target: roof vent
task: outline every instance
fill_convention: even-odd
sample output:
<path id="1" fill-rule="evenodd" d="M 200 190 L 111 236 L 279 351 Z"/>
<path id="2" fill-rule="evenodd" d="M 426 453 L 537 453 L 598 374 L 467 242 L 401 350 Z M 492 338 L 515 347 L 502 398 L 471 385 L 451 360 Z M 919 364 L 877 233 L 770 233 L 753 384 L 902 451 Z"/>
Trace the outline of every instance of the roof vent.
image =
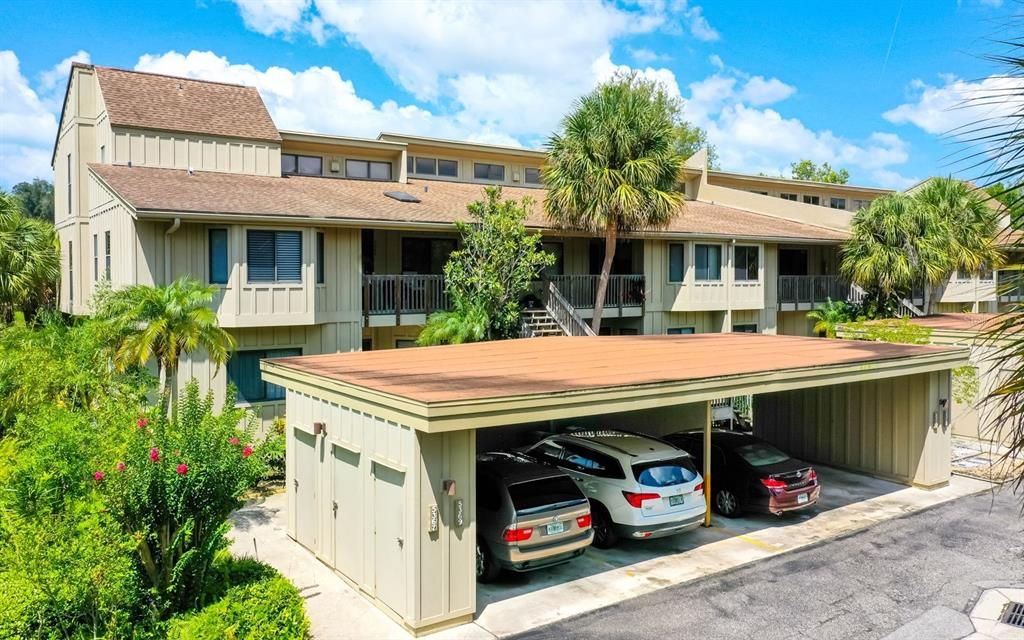
<path id="1" fill-rule="evenodd" d="M 389 191 L 384 193 L 385 196 L 396 200 L 400 202 L 409 203 L 419 203 L 421 200 L 406 192 L 402 191 Z"/>

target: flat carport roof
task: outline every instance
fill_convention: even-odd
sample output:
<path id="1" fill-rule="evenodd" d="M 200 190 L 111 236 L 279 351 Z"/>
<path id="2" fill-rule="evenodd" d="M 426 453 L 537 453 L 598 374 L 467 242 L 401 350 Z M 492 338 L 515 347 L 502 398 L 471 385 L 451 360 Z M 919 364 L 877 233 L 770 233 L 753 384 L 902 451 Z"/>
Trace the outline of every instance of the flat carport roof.
<path id="1" fill-rule="evenodd" d="M 266 360 L 261 365 L 265 379 L 297 391 L 320 395 L 326 390 L 344 397 L 347 405 L 430 433 L 625 411 L 703 401 L 742 394 L 765 393 L 902 376 L 953 368 L 967 363 L 968 349 L 958 348 L 738 333 L 664 336 L 549 337 L 435 347 L 347 353 Z"/>

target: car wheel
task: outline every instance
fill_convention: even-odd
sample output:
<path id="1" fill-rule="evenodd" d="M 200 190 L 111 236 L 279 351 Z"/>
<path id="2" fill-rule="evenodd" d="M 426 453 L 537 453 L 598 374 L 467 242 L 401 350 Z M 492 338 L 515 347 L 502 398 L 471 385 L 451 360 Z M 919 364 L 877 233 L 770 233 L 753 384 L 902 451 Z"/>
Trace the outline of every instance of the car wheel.
<path id="1" fill-rule="evenodd" d="M 737 517 L 740 513 L 740 506 L 738 498 L 733 492 L 727 489 L 718 489 L 715 494 L 714 506 L 716 511 L 720 514 L 726 517 Z"/>
<path id="2" fill-rule="evenodd" d="M 593 546 L 602 549 L 606 549 L 615 545 L 618 540 L 618 536 L 613 527 L 613 523 L 606 509 L 598 503 L 592 502 L 591 512 L 592 516 L 592 528 L 594 533 Z"/>
<path id="3" fill-rule="evenodd" d="M 476 548 L 476 567 L 477 578 L 478 582 L 485 583 L 491 582 L 495 580 L 501 572 L 501 568 L 495 561 L 485 543 L 478 541 Z"/>

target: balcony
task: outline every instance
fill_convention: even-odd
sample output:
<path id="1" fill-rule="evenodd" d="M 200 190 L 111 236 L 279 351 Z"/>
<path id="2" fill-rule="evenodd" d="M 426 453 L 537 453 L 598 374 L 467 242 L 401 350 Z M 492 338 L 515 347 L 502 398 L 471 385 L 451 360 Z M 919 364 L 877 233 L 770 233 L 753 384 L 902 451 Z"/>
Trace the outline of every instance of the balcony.
<path id="1" fill-rule="evenodd" d="M 364 275 L 362 287 L 362 313 L 365 326 L 423 325 L 431 313 L 452 308 L 442 275 Z M 604 318 L 643 316 L 645 278 L 643 274 L 611 275 L 606 292 Z M 548 278 L 559 290 L 584 318 L 592 316 L 599 275 L 561 275 Z"/>
<path id="2" fill-rule="evenodd" d="M 850 296 L 850 285 L 846 280 L 836 275 L 811 275 L 807 276 L 778 276 L 778 302 L 780 311 L 796 311 L 809 310 L 822 306 L 829 300 L 847 300 Z"/>
<path id="3" fill-rule="evenodd" d="M 997 281 L 998 301 L 1002 303 L 1017 303 L 1024 302 L 1024 272 L 1015 270 L 997 272 Z"/>
<path id="4" fill-rule="evenodd" d="M 603 318 L 628 317 L 638 317 L 643 315 L 645 307 L 645 276 L 640 274 L 609 275 L 604 304 Z M 559 275 L 547 277 L 582 317 L 592 317 L 600 275 Z"/>
<path id="5" fill-rule="evenodd" d="M 450 300 L 441 275 L 364 275 L 362 290 L 362 310 L 365 326 L 423 325 L 427 316 L 436 311 L 449 310 L 451 306 Z"/>

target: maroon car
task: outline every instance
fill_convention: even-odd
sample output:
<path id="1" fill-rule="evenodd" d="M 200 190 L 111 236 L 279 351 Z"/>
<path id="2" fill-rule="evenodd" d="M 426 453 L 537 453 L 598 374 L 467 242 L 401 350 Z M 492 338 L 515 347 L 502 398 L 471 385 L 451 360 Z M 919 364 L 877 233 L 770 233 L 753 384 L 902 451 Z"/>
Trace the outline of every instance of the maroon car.
<path id="1" fill-rule="evenodd" d="M 711 484 L 713 508 L 722 515 L 733 518 L 745 511 L 777 514 L 809 508 L 817 502 L 821 489 L 816 472 L 811 465 L 788 455 L 767 442 L 748 434 L 714 429 L 711 439 Z M 668 442 L 688 452 L 696 459 L 698 468 L 703 468 L 703 431 L 677 433 L 664 437 Z"/>

